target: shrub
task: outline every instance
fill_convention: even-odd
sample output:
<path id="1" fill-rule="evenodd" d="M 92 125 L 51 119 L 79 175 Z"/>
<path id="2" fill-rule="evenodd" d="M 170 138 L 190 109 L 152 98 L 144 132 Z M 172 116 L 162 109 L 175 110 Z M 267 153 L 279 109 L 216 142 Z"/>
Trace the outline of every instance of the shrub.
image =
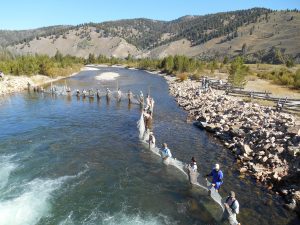
<path id="1" fill-rule="evenodd" d="M 188 74 L 186 73 L 179 73 L 177 76 L 177 77 L 180 81 L 184 81 L 188 79 Z"/>

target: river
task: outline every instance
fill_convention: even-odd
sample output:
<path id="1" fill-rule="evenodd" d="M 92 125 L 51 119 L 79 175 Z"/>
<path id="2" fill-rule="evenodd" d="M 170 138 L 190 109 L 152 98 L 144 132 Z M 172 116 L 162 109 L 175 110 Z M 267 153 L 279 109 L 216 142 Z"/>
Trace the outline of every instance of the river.
<path id="1" fill-rule="evenodd" d="M 140 109 L 138 105 L 127 105 L 127 98 L 119 103 L 112 99 L 108 104 L 103 97 L 101 101 L 62 96 L 54 97 L 50 95 L 24 92 L 0 98 L 0 225 L 22 225 L 37 224 L 41 225 L 100 224 L 220 224 L 221 209 L 203 190 L 190 186 L 184 175 L 173 167 L 168 167 L 161 163 L 161 159 L 147 150 L 139 141 L 136 124 L 140 116 Z M 225 181 L 220 193 L 224 198 L 230 190 L 234 190 L 241 206 L 238 218 L 242 224 L 298 224 L 299 220 L 296 215 L 285 210 L 279 205 L 280 200 L 271 195 L 249 178 L 240 176 L 233 157 L 214 137 L 186 122 L 187 113 L 178 107 L 172 96 L 168 95 L 168 86 L 162 77 L 142 71 L 108 67 L 99 67 L 98 70 L 84 71 L 66 81 L 72 89 L 99 88 L 103 90 L 108 87 L 114 90 L 119 86 L 124 92 L 130 89 L 136 94 L 141 90 L 146 94 L 149 89 L 155 101 L 154 118 L 154 131 L 158 145 L 167 142 L 175 158 L 188 163 L 193 155 L 197 159 L 199 172 L 206 175 L 215 163 L 219 163 L 224 173 Z M 115 81 L 99 81 L 94 78 L 102 72 L 113 72 L 121 74 Z"/>

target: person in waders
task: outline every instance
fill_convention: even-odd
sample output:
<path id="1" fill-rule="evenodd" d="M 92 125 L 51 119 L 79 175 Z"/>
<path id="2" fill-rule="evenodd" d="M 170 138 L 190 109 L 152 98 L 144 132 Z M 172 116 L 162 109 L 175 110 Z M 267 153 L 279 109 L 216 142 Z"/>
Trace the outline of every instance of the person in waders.
<path id="1" fill-rule="evenodd" d="M 150 132 L 149 137 L 149 149 L 156 147 L 155 146 L 155 144 L 156 140 L 154 135 L 153 132 Z"/>
<path id="2" fill-rule="evenodd" d="M 189 180 L 191 185 L 192 184 L 197 183 L 198 172 L 197 169 L 197 163 L 194 157 L 192 157 L 191 160 L 192 161 L 188 164 L 187 169 Z"/>
<path id="3" fill-rule="evenodd" d="M 132 102 L 133 92 L 132 94 L 131 90 L 128 90 L 128 95 L 127 93 L 128 97 L 128 103 L 131 104 Z"/>
<path id="4" fill-rule="evenodd" d="M 211 175 L 212 179 L 212 180 L 211 184 L 213 188 L 214 187 L 217 193 L 218 192 L 219 192 L 221 186 L 223 182 L 223 173 L 220 169 L 220 168 L 219 164 L 215 164 L 215 166 L 211 172 L 212 173 L 207 174 L 206 177 L 210 177 Z"/>
<path id="5" fill-rule="evenodd" d="M 226 210 L 226 214 L 224 218 L 223 216 L 223 221 L 227 219 L 228 219 L 230 224 L 233 225 L 240 225 L 240 224 L 237 220 L 237 214 L 239 214 L 239 203 L 237 199 L 236 198 L 235 192 L 231 191 L 226 199 L 225 203 L 224 204 Z"/>
<path id="6" fill-rule="evenodd" d="M 162 157 L 164 161 L 167 160 L 167 159 L 172 157 L 172 156 L 171 152 L 166 143 L 163 144 Z"/>

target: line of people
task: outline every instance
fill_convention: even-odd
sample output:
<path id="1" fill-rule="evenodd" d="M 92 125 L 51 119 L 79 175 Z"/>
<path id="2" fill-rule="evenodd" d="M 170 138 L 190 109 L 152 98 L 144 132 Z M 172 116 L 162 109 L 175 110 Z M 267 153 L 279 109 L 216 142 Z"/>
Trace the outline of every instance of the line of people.
<path id="1" fill-rule="evenodd" d="M 143 115 L 145 124 L 145 133 L 150 134 L 146 139 L 149 145 L 150 150 L 156 146 L 156 139 L 153 132 L 152 125 L 152 121 L 154 101 L 149 95 L 147 95 L 146 106 L 143 111 Z M 239 213 L 239 203 L 237 199 L 234 191 L 230 191 L 229 195 L 227 197 L 224 202 L 225 210 L 226 208 L 226 213 L 223 218 L 224 219 L 228 218 L 230 224 L 240 225 L 236 218 Z M 215 164 L 215 165 L 211 172 L 205 175 L 206 180 L 211 176 L 211 186 L 207 188 L 209 189 L 209 195 L 212 188 L 218 193 L 223 183 L 224 176 L 219 164 Z M 198 172 L 197 160 L 193 156 L 190 163 L 186 167 L 188 172 L 190 183 L 197 182 Z M 164 162 L 168 160 L 168 159 L 172 158 L 172 154 L 170 149 L 168 147 L 167 142 L 162 144 L 161 156 Z M 144 102 L 142 93 L 141 91 L 140 97 L 141 103 Z M 193 178 L 192 173 L 197 174 L 193 182 L 192 180 Z M 151 103 L 153 100 L 153 106 Z"/>
<path id="2" fill-rule="evenodd" d="M 146 105 L 145 109 L 145 113 L 148 113 L 147 117 L 152 116 L 154 105 L 155 102 L 153 98 L 151 98 L 149 94 L 148 94 L 146 98 L 146 102 L 145 102 L 143 93 L 141 90 L 139 95 L 134 95 L 132 91 L 129 89 L 127 93 L 128 103 L 130 104 L 134 103 L 134 98 L 136 99 L 138 104 L 140 104 L 140 105 L 142 109 Z M 101 96 L 105 95 L 108 100 L 113 96 L 113 93 L 108 87 L 103 94 L 98 88 L 95 92 L 92 88 L 87 91 L 86 89 L 83 89 L 81 93 L 79 89 L 76 90 L 76 96 L 79 97 L 81 96 L 86 97 L 92 97 L 92 98 L 96 95 L 97 99 L 101 99 Z M 117 88 L 119 89 L 115 92 L 116 94 L 115 98 L 119 101 L 121 101 L 123 94 L 120 88 Z"/>

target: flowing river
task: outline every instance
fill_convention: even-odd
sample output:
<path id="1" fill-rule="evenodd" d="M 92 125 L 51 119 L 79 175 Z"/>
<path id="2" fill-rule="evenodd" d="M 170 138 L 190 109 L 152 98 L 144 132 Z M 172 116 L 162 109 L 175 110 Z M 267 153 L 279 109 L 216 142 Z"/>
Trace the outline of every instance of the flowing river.
<path id="1" fill-rule="evenodd" d="M 27 93 L 26 92 L 0 98 L 0 225 L 22 225 L 37 224 L 41 225 L 102 224 L 223 224 L 220 221 L 222 210 L 208 195 L 206 191 L 190 186 L 185 176 L 176 168 L 162 164 L 161 159 L 149 151 L 140 143 L 136 124 L 140 117 L 140 109 L 138 105 L 129 106 L 125 98 L 118 104 L 113 98 L 108 104 L 103 97 L 101 101 L 63 96 L 54 97 L 48 94 Z M 215 163 L 219 163 L 224 173 L 225 181 L 220 193 L 225 198 L 230 190 L 234 190 L 240 203 L 239 221 L 243 224 L 296 224 L 300 222 L 295 214 L 286 211 L 279 206 L 279 199 L 270 195 L 249 178 L 240 177 L 232 155 L 212 136 L 186 123 L 186 113 L 176 105 L 175 101 L 168 93 L 168 86 L 162 77 L 142 71 L 108 67 L 99 67 L 98 70 L 84 71 L 73 77 L 67 79 L 67 84 L 73 89 L 96 88 L 116 90 L 118 84 L 124 93 L 130 89 L 137 95 L 141 89 L 145 95 L 149 89 L 155 101 L 154 116 L 154 131 L 158 145 L 167 142 L 175 158 L 188 163 L 193 155 L 197 159 L 199 172 L 206 175 Z M 102 72 L 112 72 L 121 74 L 115 81 L 100 81 L 94 78 Z M 59 84 L 64 85 L 65 81 L 60 81 Z"/>

